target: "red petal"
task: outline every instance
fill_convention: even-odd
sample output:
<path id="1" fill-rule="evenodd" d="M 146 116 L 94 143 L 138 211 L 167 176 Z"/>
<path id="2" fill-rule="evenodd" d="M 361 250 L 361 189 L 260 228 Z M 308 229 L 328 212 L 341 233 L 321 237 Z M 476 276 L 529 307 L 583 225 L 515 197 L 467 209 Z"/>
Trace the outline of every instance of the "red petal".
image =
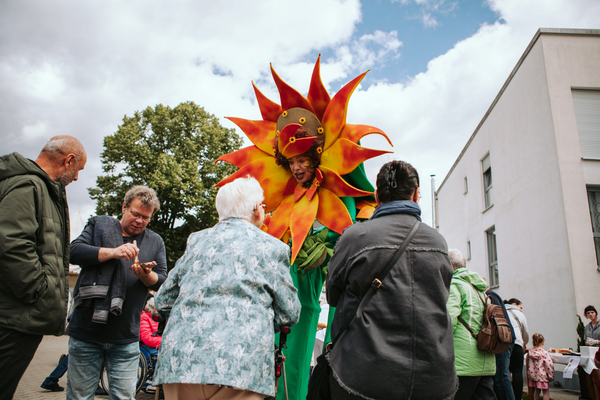
<path id="1" fill-rule="evenodd" d="M 377 156 L 392 152 L 366 148 L 353 143 L 347 139 L 338 139 L 333 144 L 333 145 L 322 153 L 321 165 L 335 171 L 340 175 L 348 174 L 364 161 Z"/>
<path id="2" fill-rule="evenodd" d="M 319 196 L 316 196 L 311 200 L 304 196 L 300 200 L 297 204 L 296 202 L 290 217 L 290 228 L 292 239 L 292 258 L 291 262 L 293 263 L 302 245 L 314 222 L 317 211 L 319 208 Z"/>
<path id="3" fill-rule="evenodd" d="M 366 125 L 358 125 L 346 124 L 340 134 L 339 138 L 345 138 L 357 144 L 359 140 L 363 137 L 372 134 L 379 134 L 385 137 L 389 144 L 393 147 L 392 141 L 388 137 L 381 129 Z"/>
<path id="4" fill-rule="evenodd" d="M 330 101 L 330 97 L 322 82 L 320 75 L 320 61 L 321 55 L 319 55 L 313 71 L 313 73 L 307 98 L 315 112 L 315 114 L 320 121 L 322 121 L 324 113 Z"/>
<path id="5" fill-rule="evenodd" d="M 263 120 L 268 121 L 276 122 L 279 117 L 283 111 L 282 107 L 278 104 L 272 101 L 265 96 L 260 91 L 253 82 L 252 83 L 261 113 Z"/>
<path id="6" fill-rule="evenodd" d="M 311 186 L 306 193 L 306 197 L 307 196 L 309 200 L 311 200 L 315 194 L 317 190 L 321 185 L 323 181 L 323 176 L 322 172 L 318 169 L 316 169 L 315 174 L 316 176 Z"/>
<path id="7" fill-rule="evenodd" d="M 358 197 L 363 196 L 372 195 L 373 193 L 356 188 L 348 183 L 338 174 L 334 171 L 320 164 L 319 168 L 323 173 L 324 177 L 323 186 L 324 187 L 331 191 L 339 197 L 347 196 L 352 197 Z"/>
<path id="8" fill-rule="evenodd" d="M 273 77 L 277 87 L 280 94 L 281 104 L 283 110 L 289 110 L 287 109 L 298 107 L 306 109 L 309 111 L 314 113 L 312 107 L 306 98 L 297 91 L 282 80 L 277 74 L 271 64 L 271 69 Z"/>
<path id="9" fill-rule="evenodd" d="M 322 187 L 319 192 L 319 206 L 316 219 L 328 228 L 340 234 L 342 234 L 344 228 L 352 224 L 352 220 L 343 202 L 332 192 Z"/>
<path id="10" fill-rule="evenodd" d="M 291 175 L 289 171 L 284 170 L 281 172 L 270 176 L 261 181 L 260 184 L 264 191 L 266 210 L 268 212 L 272 211 L 278 207 L 284 197 L 285 197 L 284 192 Z M 292 175 L 291 178 L 295 180 Z"/>
<path id="11" fill-rule="evenodd" d="M 287 231 L 289 227 L 290 220 L 290 216 L 294 207 L 293 195 L 291 195 L 284 198 L 273 214 L 267 232 L 278 239 L 281 239 Z"/>
<path id="12" fill-rule="evenodd" d="M 270 155 L 274 154 L 274 146 L 276 135 L 276 122 L 266 121 L 255 121 L 232 117 L 225 117 L 235 123 L 246 135 L 251 142 L 264 152 Z"/>
<path id="13" fill-rule="evenodd" d="M 302 197 L 306 193 L 307 189 L 302 186 L 301 184 L 297 184 L 294 191 L 294 202 L 297 203 Z"/>
<path id="14" fill-rule="evenodd" d="M 265 157 L 270 157 L 271 155 L 264 152 L 255 146 L 248 146 L 237 151 L 223 155 L 216 160 L 215 164 L 220 161 L 224 161 L 232 164 L 239 168 L 257 159 Z"/>
<path id="15" fill-rule="evenodd" d="M 298 184 L 298 183 L 294 176 L 291 176 L 289 179 L 283 192 L 283 196 L 286 196 L 290 194 L 293 194 L 295 190 L 295 188 Z"/>
<path id="16" fill-rule="evenodd" d="M 274 157 L 264 157 L 247 164 L 231 175 L 214 186 L 220 187 L 238 178 L 250 175 L 257 179 L 260 182 L 266 178 L 286 170 L 276 164 Z"/>
<path id="17" fill-rule="evenodd" d="M 365 72 L 354 79 L 337 92 L 325 110 L 322 122 L 326 135 L 324 149 L 327 149 L 337 138 L 346 123 L 347 106 L 351 95 L 362 79 L 363 79 L 367 72 Z"/>

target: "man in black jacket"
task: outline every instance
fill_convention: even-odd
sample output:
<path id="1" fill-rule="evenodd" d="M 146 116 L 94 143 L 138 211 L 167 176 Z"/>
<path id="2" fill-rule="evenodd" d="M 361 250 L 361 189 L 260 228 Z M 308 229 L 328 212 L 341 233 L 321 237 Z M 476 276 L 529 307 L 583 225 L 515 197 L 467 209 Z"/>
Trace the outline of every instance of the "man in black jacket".
<path id="1" fill-rule="evenodd" d="M 65 326 L 68 296 L 69 245 L 70 238 L 69 217 L 65 186 L 78 179 L 78 172 L 84 168 L 87 158 L 82 144 L 74 137 L 64 135 L 51 138 L 44 146 L 35 162 L 15 153 L 0 157 L 0 375 L 0 399 L 11 399 L 22 376 L 34 355 L 44 335 L 63 335 Z"/>
<path id="2" fill-rule="evenodd" d="M 71 243 L 71 262 L 82 267 L 74 292 L 75 309 L 72 314 L 67 332 L 70 336 L 67 387 L 67 399 L 91 398 L 96 390 L 103 359 L 108 374 L 110 397 L 130 399 L 134 397 L 138 371 L 140 319 L 149 289 L 157 290 L 167 277 L 166 253 L 162 237 L 145 227 L 158 210 L 160 205 L 154 190 L 144 186 L 135 186 L 125 194 L 121 221 L 108 216 L 91 217 L 81 235 Z"/>

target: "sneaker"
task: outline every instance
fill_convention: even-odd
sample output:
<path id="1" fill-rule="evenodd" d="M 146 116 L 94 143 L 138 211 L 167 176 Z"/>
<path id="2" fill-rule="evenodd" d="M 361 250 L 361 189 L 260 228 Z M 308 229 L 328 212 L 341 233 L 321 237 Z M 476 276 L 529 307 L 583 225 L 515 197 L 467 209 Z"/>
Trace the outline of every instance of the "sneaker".
<path id="1" fill-rule="evenodd" d="M 61 387 L 58 383 L 54 383 L 49 385 L 43 384 L 42 383 L 41 388 L 55 392 L 64 391 L 64 387 Z"/>

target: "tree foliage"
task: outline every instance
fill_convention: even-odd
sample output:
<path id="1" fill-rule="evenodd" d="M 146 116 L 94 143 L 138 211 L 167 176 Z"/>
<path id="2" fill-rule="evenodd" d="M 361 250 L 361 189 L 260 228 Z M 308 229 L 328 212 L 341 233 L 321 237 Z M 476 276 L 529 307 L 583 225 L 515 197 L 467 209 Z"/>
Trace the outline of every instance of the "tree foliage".
<path id="1" fill-rule="evenodd" d="M 152 219 L 147 227 L 162 236 L 165 242 L 169 270 L 173 267 L 175 262 L 184 252 L 187 239 L 191 233 L 214 225 L 218 220 L 214 202 L 217 190 L 214 185 L 237 169 L 228 163 L 214 164 L 217 157 L 240 148 L 242 141 L 235 131 L 221 126 L 218 119 L 193 102 L 185 102 L 172 109 L 159 104 L 154 109 L 149 107 L 131 117 L 125 116 L 116 133 L 104 138 L 104 150 L 101 155 L 104 174 L 97 178 L 97 188 L 88 188 L 91 198 L 97 201 L 96 214 L 120 216 L 124 195 L 133 185 L 146 185 L 156 190 L 161 206 L 159 211 Z"/>

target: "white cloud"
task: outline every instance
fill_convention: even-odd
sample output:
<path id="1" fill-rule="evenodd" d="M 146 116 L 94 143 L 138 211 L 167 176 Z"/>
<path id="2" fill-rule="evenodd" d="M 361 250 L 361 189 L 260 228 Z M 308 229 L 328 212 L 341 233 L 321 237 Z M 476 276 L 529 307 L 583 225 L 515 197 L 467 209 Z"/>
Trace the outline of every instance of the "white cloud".
<path id="1" fill-rule="evenodd" d="M 361 37 L 356 36 L 356 25 L 362 20 L 359 0 L 308 0 L 304 2 L 268 0 L 257 2 L 236 1 L 200 2 L 179 0 L 165 4 L 144 0 L 124 2 L 115 0 L 82 2 L 73 0 L 31 1 L 6 0 L 0 3 L 0 153 L 18 151 L 29 157 L 36 158 L 45 139 L 56 134 L 71 134 L 81 138 L 88 151 L 89 161 L 79 180 L 67 188 L 72 210 L 81 208 L 84 220 L 94 208 L 85 188 L 94 186 L 101 169 L 99 157 L 104 136 L 114 133 L 124 116 L 158 103 L 174 106 L 184 101 L 192 100 L 220 118 L 225 127 L 234 127 L 224 116 L 258 119 L 260 115 L 250 81 L 254 81 L 263 93 L 275 101 L 280 101 L 268 69 L 271 62 L 281 77 L 302 93 L 306 93 L 317 53 L 333 49 L 322 61 L 322 79 L 327 88 L 347 82 L 365 70 L 398 56 L 403 42 L 408 43 L 410 38 L 398 37 L 397 31 L 385 32 L 376 30 Z M 429 62 L 427 70 L 405 82 L 382 82 L 357 90 L 350 101 L 349 122 L 373 125 L 383 129 L 393 138 L 395 157 L 414 163 L 421 175 L 424 188 L 430 174 L 436 174 L 439 184 L 496 95 L 520 56 L 539 27 L 598 28 L 600 3 L 596 0 L 489 0 L 490 7 L 500 15 L 505 23 L 482 26 L 476 34 L 457 43 L 453 49 Z M 430 15 L 452 8 L 453 2 L 419 0 L 418 4 Z M 371 179 L 387 157 L 381 157 L 366 164 Z M 426 222 L 430 219 L 430 197 L 424 189 L 422 204 Z M 363 144 L 371 147 L 389 148 L 385 142 L 374 137 L 363 140 Z"/>

